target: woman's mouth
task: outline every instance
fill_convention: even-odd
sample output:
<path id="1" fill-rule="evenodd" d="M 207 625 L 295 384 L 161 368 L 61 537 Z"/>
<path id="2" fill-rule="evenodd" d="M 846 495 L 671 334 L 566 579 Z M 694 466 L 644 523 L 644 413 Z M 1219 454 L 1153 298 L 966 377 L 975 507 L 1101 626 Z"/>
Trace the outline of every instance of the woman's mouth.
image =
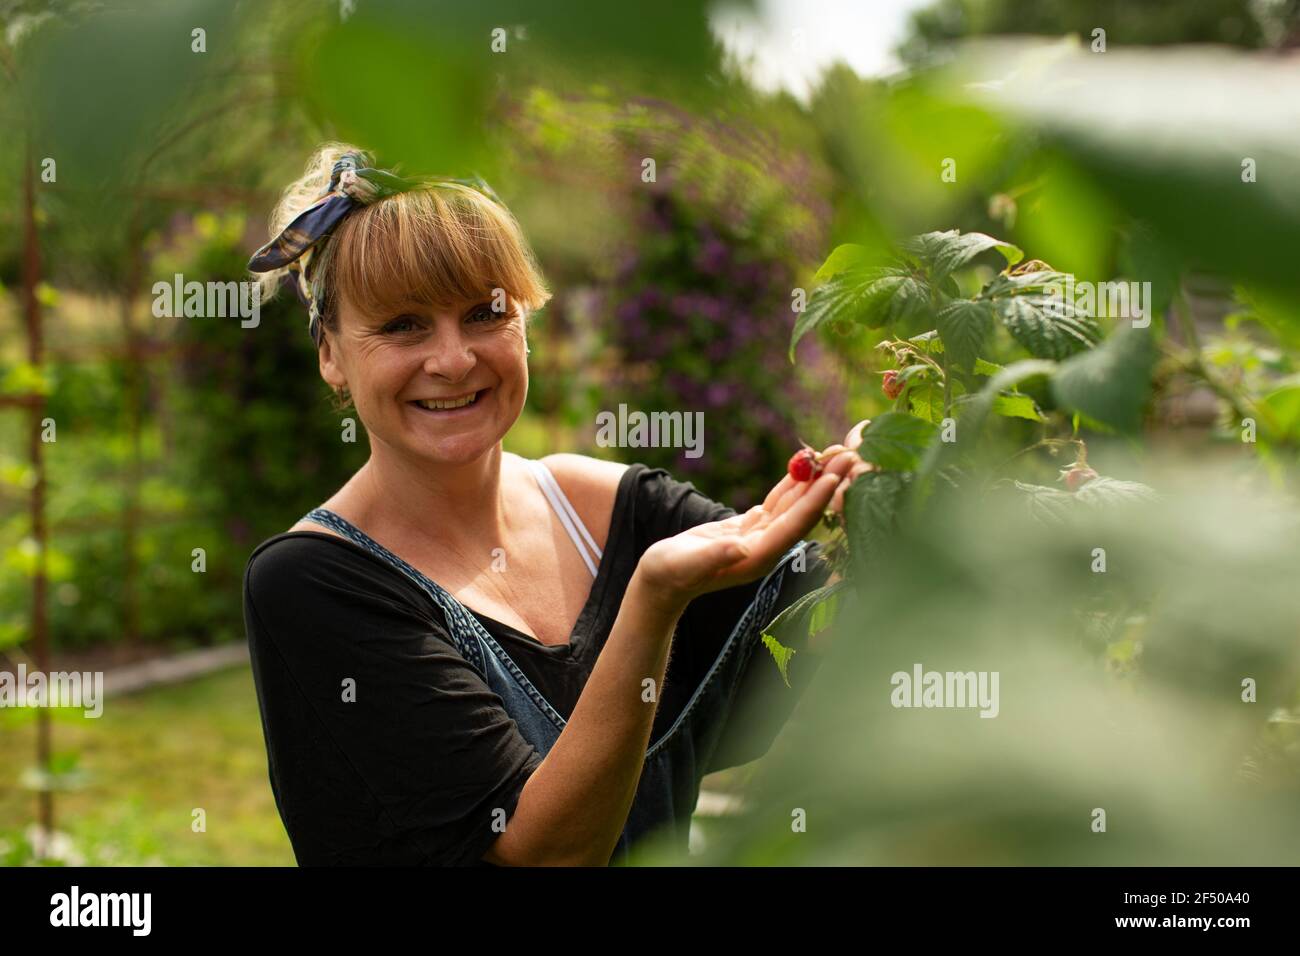
<path id="1" fill-rule="evenodd" d="M 490 389 L 486 388 L 472 393 L 446 399 L 424 399 L 411 401 L 410 404 L 425 412 L 443 417 L 453 417 L 470 412 L 483 398 Z"/>

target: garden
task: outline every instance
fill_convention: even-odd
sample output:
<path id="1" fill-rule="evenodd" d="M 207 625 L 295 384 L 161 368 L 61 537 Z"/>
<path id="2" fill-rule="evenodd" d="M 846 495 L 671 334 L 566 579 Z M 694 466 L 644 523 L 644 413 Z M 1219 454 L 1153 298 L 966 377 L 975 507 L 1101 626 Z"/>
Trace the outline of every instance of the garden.
<path id="1" fill-rule="evenodd" d="M 823 449 L 863 419 L 858 454 L 870 465 L 813 533 L 839 572 L 764 628 L 765 664 L 784 678 L 814 636 L 827 656 L 765 756 L 706 778 L 687 858 L 651 841 L 636 854 L 643 865 L 1295 865 L 1300 836 L 1300 610 L 1300 39 L 1300 4 L 1219 0 L 1195 4 L 933 0 L 906 5 L 887 72 L 826 61 L 801 92 L 766 85 L 759 64 L 721 41 L 716 10 L 698 0 L 667 0 L 650 17 L 581 3 L 277 2 L 0 0 L 0 512 L 0 669 L 110 674 L 102 720 L 71 707 L 0 707 L 0 861 L 9 865 L 294 865 L 272 793 L 243 625 L 243 573 L 251 551 L 334 493 L 367 459 L 366 437 L 321 379 L 301 305 L 286 293 L 261 304 L 257 322 L 156 306 L 174 282 L 241 283 L 279 192 L 321 141 L 359 142 L 413 170 L 484 177 L 520 219 L 554 297 L 531 321 L 528 404 L 504 447 L 528 458 L 564 451 L 661 468 L 741 512 L 783 477 L 813 478 Z M 679 412 L 704 424 L 700 448 L 603 440 L 599 422 L 622 409 Z M 812 3 L 802 29 L 821 38 L 845 28 Z M 736 4 L 745 16 L 770 16 L 780 4 Z M 784 36 L 777 55 L 797 61 L 807 50 Z"/>

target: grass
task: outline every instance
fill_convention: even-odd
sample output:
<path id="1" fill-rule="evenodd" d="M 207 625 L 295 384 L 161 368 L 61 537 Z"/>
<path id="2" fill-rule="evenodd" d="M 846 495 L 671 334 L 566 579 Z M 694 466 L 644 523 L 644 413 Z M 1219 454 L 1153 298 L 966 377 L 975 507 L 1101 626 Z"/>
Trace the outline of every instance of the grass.
<path id="1" fill-rule="evenodd" d="M 295 865 L 293 853 L 275 807 L 267 773 L 266 756 L 250 668 L 241 666 L 190 682 L 105 701 L 102 718 L 86 719 L 78 712 L 54 712 L 53 737 L 55 754 L 75 753 L 76 767 L 88 776 L 83 787 L 55 795 L 56 830 L 71 839 L 68 861 L 96 865 Z M 36 734 L 34 711 L 0 711 L 0 839 L 7 843 L 10 861 L 18 860 L 24 832 L 36 819 L 36 794 L 21 785 L 22 771 L 33 764 Z M 206 831 L 193 832 L 194 809 L 204 810 Z"/>

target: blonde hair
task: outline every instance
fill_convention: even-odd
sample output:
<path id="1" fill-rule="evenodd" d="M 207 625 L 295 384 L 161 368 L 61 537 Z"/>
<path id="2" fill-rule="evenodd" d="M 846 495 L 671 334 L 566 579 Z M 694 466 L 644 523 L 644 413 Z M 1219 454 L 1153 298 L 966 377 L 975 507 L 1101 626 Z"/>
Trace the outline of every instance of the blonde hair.
<path id="1" fill-rule="evenodd" d="M 382 314 L 408 302 L 437 308 L 488 296 L 499 287 L 527 313 L 541 308 L 551 296 L 517 220 L 505 207 L 473 188 L 453 183 L 441 183 L 394 195 L 354 209 L 314 251 L 309 273 L 323 291 L 322 331 L 336 331 L 342 297 L 367 314 Z M 307 164 L 304 175 L 285 189 L 270 218 L 270 236 L 274 237 L 328 188 L 332 167 L 341 156 L 358 148 L 347 143 L 331 142 L 319 146 Z M 287 269 L 255 274 L 264 300 L 274 296 Z"/>

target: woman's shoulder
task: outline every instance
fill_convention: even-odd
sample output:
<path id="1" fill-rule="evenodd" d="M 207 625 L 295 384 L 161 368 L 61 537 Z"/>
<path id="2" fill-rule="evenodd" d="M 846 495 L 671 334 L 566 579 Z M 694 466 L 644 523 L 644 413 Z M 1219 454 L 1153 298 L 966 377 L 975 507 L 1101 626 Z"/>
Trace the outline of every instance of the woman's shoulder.
<path id="1" fill-rule="evenodd" d="M 616 491 L 624 475 L 631 466 L 627 463 L 610 461 L 576 453 L 563 452 L 545 456 L 539 460 L 554 474 L 562 489 L 572 498 L 572 492 L 586 492 L 590 493 L 602 491 L 612 494 Z"/>
<path id="2" fill-rule="evenodd" d="M 619 494 L 626 476 L 640 469 L 640 466 L 600 459 L 576 453 L 549 454 L 539 460 L 551 473 L 585 525 L 601 540 L 607 537 L 612 518 L 618 504 Z"/>
<path id="3" fill-rule="evenodd" d="M 245 567 L 245 589 L 249 595 L 281 598 L 291 594 L 299 596 L 321 596 L 330 591 L 353 592 L 360 581 L 365 581 L 368 589 L 380 588 L 394 594 L 408 595 L 419 590 L 392 569 L 346 538 L 309 522 L 299 522 L 286 531 L 265 539 L 251 552 Z"/>

